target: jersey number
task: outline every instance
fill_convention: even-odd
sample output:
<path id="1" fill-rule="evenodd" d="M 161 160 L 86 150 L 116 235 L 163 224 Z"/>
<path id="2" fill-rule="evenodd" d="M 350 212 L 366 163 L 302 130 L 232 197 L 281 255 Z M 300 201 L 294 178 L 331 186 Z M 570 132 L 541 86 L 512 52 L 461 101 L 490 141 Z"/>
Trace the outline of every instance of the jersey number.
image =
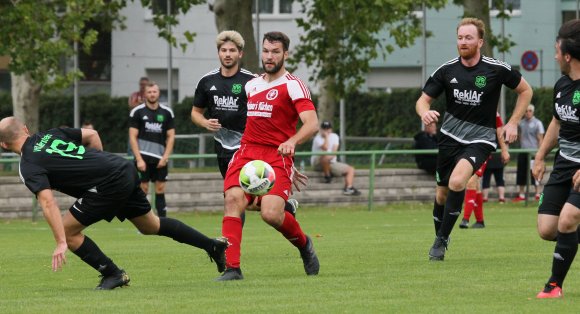
<path id="1" fill-rule="evenodd" d="M 78 146 L 71 142 L 65 142 L 59 139 L 56 139 L 51 143 L 50 148 L 46 148 L 46 152 L 50 154 L 56 153 L 62 156 L 72 158 L 83 159 L 82 155 L 86 152 L 84 146 Z"/>

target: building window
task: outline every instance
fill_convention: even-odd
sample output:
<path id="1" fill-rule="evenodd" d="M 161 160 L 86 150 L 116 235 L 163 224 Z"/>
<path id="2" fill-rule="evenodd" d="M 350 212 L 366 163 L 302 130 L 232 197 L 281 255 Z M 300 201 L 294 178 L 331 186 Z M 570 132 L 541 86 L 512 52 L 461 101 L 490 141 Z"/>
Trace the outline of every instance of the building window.
<path id="1" fill-rule="evenodd" d="M 504 9 L 506 13 L 510 16 L 517 16 L 521 15 L 521 0 L 503 0 L 504 4 Z M 494 0 L 489 0 L 490 14 L 491 17 L 495 17 L 498 15 L 499 11 L 498 6 L 497 7 Z"/>
<path id="2" fill-rule="evenodd" d="M 252 13 L 255 14 L 256 12 L 256 3 L 258 6 L 258 12 L 261 14 L 270 14 L 274 15 L 285 14 L 293 14 L 292 6 L 294 1 L 292 0 L 258 0 L 252 2 Z"/>
<path id="3" fill-rule="evenodd" d="M 169 1 L 167 0 L 153 0 L 152 3 L 152 10 L 153 14 L 167 14 L 167 5 Z M 170 0 L 171 8 L 171 12 L 172 16 L 177 14 L 176 1 L 174 0 Z"/>

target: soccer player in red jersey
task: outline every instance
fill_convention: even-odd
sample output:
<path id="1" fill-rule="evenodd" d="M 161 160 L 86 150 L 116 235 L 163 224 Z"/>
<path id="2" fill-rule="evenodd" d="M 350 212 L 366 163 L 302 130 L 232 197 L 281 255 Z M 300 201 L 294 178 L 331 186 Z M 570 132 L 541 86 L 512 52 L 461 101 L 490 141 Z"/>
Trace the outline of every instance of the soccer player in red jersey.
<path id="1" fill-rule="evenodd" d="M 318 119 L 308 88 L 301 80 L 286 71 L 284 63 L 288 56 L 289 38 L 281 32 L 269 32 L 264 35 L 261 57 L 264 74 L 248 82 L 244 87 L 248 98 L 246 128 L 241 140 L 241 147 L 234 155 L 228 168 L 224 182 L 225 202 L 222 234 L 228 236 L 229 246 L 226 252 L 226 271 L 216 280 L 223 281 L 243 279 L 240 263 L 242 232 L 241 215 L 249 204 L 254 203 L 254 197 L 244 193 L 239 184 L 239 174 L 242 167 L 251 160 L 263 160 L 272 166 L 276 175 L 276 183 L 270 192 L 261 198 L 260 202 L 262 219 L 277 230 L 299 250 L 307 275 L 317 275 L 319 271 L 319 262 L 313 247 L 312 239 L 305 235 L 296 219 L 288 212 L 284 211 L 285 202 L 291 192 L 295 147 L 313 137 L 318 130 Z M 303 124 L 297 132 L 296 128 L 299 118 Z"/>

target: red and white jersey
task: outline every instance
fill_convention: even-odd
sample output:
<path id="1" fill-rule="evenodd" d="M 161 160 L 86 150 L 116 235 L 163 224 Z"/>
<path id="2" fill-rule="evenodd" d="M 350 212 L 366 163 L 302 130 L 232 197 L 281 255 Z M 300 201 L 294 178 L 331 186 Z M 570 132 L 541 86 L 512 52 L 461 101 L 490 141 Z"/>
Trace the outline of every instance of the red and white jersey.
<path id="1" fill-rule="evenodd" d="M 272 82 L 267 82 L 264 78 L 264 74 L 246 83 L 245 88 L 248 100 L 247 105 L 247 117 L 246 128 L 241 140 L 241 144 L 255 144 L 273 146 L 277 147 L 295 134 L 300 112 L 316 109 L 311 99 L 310 92 L 304 83 L 298 78 L 287 72 L 284 75 Z"/>

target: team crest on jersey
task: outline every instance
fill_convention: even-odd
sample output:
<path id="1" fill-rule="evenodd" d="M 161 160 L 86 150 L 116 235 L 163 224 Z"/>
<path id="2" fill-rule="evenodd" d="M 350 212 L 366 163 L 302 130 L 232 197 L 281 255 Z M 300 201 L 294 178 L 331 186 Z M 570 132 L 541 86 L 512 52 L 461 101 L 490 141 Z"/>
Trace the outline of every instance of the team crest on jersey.
<path id="1" fill-rule="evenodd" d="M 574 91 L 572 102 L 574 106 L 577 106 L 580 102 L 580 91 L 576 90 L 577 91 Z"/>
<path id="2" fill-rule="evenodd" d="M 164 120 L 164 116 L 160 114 L 156 115 L 156 120 L 159 122 L 163 122 Z"/>
<path id="3" fill-rule="evenodd" d="M 486 86 L 486 77 L 484 76 L 476 76 L 475 80 L 475 84 L 478 88 L 482 88 Z"/>
<path id="4" fill-rule="evenodd" d="M 233 84 L 232 87 L 232 93 L 237 94 L 241 93 L 242 89 L 242 84 Z"/>
<path id="5" fill-rule="evenodd" d="M 273 89 L 271 90 L 267 93 L 266 97 L 268 100 L 272 100 L 276 98 L 278 95 L 278 91 L 277 89 Z"/>

